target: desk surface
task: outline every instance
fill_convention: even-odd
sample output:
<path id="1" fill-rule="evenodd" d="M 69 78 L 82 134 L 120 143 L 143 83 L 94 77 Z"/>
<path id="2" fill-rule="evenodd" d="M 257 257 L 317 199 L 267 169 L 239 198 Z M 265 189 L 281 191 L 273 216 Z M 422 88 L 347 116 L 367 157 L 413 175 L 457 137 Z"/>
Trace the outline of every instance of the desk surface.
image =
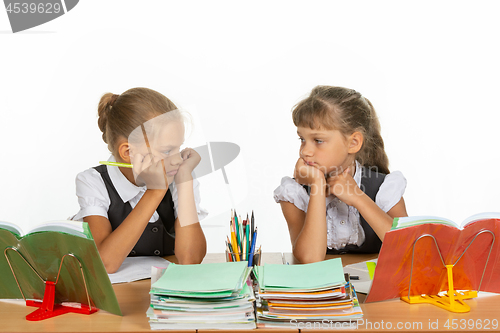
<path id="1" fill-rule="evenodd" d="M 5 332 L 135 332 L 150 331 L 149 324 L 145 313 L 149 305 L 150 300 L 149 296 L 150 280 L 144 280 L 131 283 L 113 285 L 124 317 L 109 314 L 103 311 L 90 315 L 67 314 L 39 322 L 30 322 L 25 320 L 25 316 L 35 308 L 26 307 L 23 301 L 0 301 L 0 331 Z M 361 305 L 364 313 L 364 318 L 358 322 L 358 330 L 367 331 L 399 330 L 425 332 L 425 331 L 450 330 L 454 327 L 471 331 L 475 331 L 483 329 L 490 331 L 498 330 L 500 326 L 500 295 L 482 295 L 475 299 L 467 301 L 471 308 L 471 312 L 463 314 L 452 313 L 430 305 L 410 305 L 398 299 Z M 268 253 L 263 255 L 263 263 L 281 263 L 285 262 L 294 263 L 292 254 Z M 344 265 L 374 258 L 374 255 L 349 255 L 341 255 Z M 208 254 L 204 262 L 219 262 L 224 260 L 224 254 Z M 299 328 L 291 328 L 287 330 L 257 330 L 261 332 L 297 332 Z M 300 332 L 318 332 L 317 328 L 308 330 L 304 325 Z M 175 257 L 167 257 L 168 260 L 175 262 Z M 450 329 L 444 326 L 448 323 Z M 329 255 L 327 258 L 337 257 Z"/>

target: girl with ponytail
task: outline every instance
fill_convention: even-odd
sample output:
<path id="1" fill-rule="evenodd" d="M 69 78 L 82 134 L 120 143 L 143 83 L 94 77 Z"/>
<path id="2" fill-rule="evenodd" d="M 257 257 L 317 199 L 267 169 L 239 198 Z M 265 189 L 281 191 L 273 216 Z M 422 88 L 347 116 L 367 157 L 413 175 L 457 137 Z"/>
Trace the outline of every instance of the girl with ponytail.
<path id="1" fill-rule="evenodd" d="M 180 264 L 192 264 L 201 262 L 206 252 L 206 241 L 199 222 L 208 213 L 199 207 L 200 198 L 197 180 L 192 178 L 192 171 L 200 161 L 200 156 L 195 150 L 188 148 L 181 151 L 180 147 L 184 140 L 184 122 L 183 113 L 165 96 L 153 90 L 145 88 L 132 88 L 119 95 L 108 93 L 102 96 L 98 106 L 98 125 L 102 133 L 102 137 L 111 153 L 110 159 L 103 165 L 88 169 L 78 174 L 76 180 L 76 190 L 81 210 L 72 219 L 87 222 L 108 273 L 116 272 L 127 256 L 162 256 L 175 254 Z"/>
<path id="2" fill-rule="evenodd" d="M 390 172 L 382 138 L 380 134 L 380 125 L 374 109 L 370 101 L 354 90 L 340 87 L 316 86 L 308 97 L 298 103 L 293 109 L 292 116 L 300 141 L 299 158 L 295 166 L 294 178 L 284 177 L 280 185 L 274 192 L 275 201 L 279 202 L 288 225 L 294 255 L 302 264 L 324 260 L 326 253 L 378 253 L 385 233 L 391 229 L 393 218 L 407 216 L 403 195 L 406 185 L 406 180 L 400 172 Z"/>

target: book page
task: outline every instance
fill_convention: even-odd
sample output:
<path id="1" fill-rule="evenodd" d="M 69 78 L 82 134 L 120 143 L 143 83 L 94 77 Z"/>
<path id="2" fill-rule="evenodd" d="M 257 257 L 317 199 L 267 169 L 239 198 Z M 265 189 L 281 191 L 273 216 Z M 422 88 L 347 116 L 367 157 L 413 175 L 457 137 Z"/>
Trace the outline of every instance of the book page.
<path id="1" fill-rule="evenodd" d="M 2 228 L 11 232 L 19 236 L 23 236 L 24 234 L 21 228 L 14 224 L 7 222 L 0 221 L 0 228 Z"/>
<path id="2" fill-rule="evenodd" d="M 60 232 L 84 238 L 93 239 L 89 231 L 85 222 L 73 221 L 68 221 L 64 220 L 62 221 L 57 221 L 47 222 L 37 226 L 27 232 L 27 234 L 32 234 L 38 232 L 52 231 L 56 232 Z"/>
<path id="3" fill-rule="evenodd" d="M 411 226 L 424 224 L 429 223 L 437 223 L 449 225 L 453 227 L 460 228 L 458 224 L 451 220 L 435 216 L 410 216 L 412 217 L 407 217 L 395 218 L 393 224 L 392 230 L 399 229 Z"/>
<path id="4" fill-rule="evenodd" d="M 461 225 L 462 228 L 467 225 L 473 222 L 478 220 L 493 219 L 500 219 L 500 212 L 483 212 L 485 213 L 481 213 L 473 215 L 464 220 Z"/>
<path id="5" fill-rule="evenodd" d="M 112 284 L 130 282 L 145 279 L 151 278 L 152 269 L 151 268 L 152 266 L 163 267 L 167 267 L 170 263 L 169 261 L 164 259 L 160 257 L 148 256 L 139 256 L 135 257 L 127 257 L 124 261 L 116 273 L 108 274 L 108 275 Z"/>

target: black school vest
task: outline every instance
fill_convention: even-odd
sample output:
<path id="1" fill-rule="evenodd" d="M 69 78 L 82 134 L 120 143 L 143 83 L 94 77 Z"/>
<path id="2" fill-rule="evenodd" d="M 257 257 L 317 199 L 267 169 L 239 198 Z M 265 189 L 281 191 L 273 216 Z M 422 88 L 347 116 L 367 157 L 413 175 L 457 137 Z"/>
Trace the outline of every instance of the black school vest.
<path id="1" fill-rule="evenodd" d="M 160 218 L 155 223 L 148 223 L 143 233 L 133 249 L 128 256 L 162 256 L 174 254 L 175 234 L 174 224 L 175 220 L 174 210 L 174 206 L 170 190 L 169 189 L 156 210 Z M 114 231 L 117 228 L 133 209 L 129 202 L 123 202 L 111 181 L 106 165 L 101 165 L 94 168 L 100 173 L 106 187 L 111 202 L 108 211 L 108 218 Z"/>
<path id="2" fill-rule="evenodd" d="M 328 254 L 360 253 L 379 253 L 382 243 L 381 241 L 374 231 L 361 214 L 360 215 L 360 222 L 365 234 L 365 241 L 359 246 L 352 244 L 350 244 L 343 248 L 337 250 L 335 249 L 327 249 Z M 379 189 L 385 178 L 385 174 L 372 171 L 364 167 L 361 167 L 362 175 L 360 189 L 374 201 Z M 303 185 L 309 195 L 310 192 L 309 186 Z"/>

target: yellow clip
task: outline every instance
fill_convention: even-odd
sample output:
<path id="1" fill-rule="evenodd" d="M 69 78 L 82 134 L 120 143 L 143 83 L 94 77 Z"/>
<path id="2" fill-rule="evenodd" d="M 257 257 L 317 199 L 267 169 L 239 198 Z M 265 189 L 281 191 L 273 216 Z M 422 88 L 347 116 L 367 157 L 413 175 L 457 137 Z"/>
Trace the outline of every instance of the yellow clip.
<path id="1" fill-rule="evenodd" d="M 453 312 L 462 313 L 469 312 L 470 308 L 463 300 L 477 297 L 477 291 L 470 291 L 458 292 L 454 290 L 453 281 L 453 273 L 452 271 L 453 265 L 446 265 L 448 280 L 449 290 L 443 295 L 432 295 L 406 296 L 401 297 L 402 300 L 408 303 L 413 304 L 426 303 L 433 304 L 439 307 L 447 310 Z"/>

